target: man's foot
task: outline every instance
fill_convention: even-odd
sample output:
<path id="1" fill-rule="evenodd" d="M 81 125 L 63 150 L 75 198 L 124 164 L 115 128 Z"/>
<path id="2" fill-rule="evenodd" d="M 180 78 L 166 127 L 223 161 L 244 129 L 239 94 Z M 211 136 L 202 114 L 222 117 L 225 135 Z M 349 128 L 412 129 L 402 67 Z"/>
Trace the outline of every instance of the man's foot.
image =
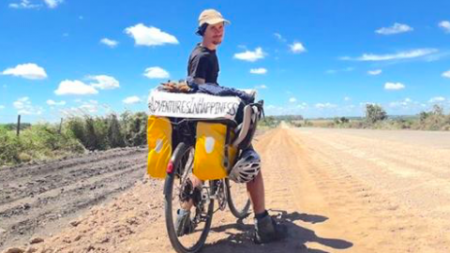
<path id="1" fill-rule="evenodd" d="M 254 242 L 258 244 L 268 243 L 270 242 L 277 241 L 283 239 L 287 237 L 287 227 L 282 224 L 277 224 L 273 218 L 269 214 L 260 219 L 255 219 L 255 231 Z"/>
<path id="2" fill-rule="evenodd" d="M 177 212 L 176 226 L 175 227 L 178 238 L 184 235 L 192 233 L 194 230 L 194 225 L 191 220 L 190 217 L 190 210 L 178 209 Z"/>

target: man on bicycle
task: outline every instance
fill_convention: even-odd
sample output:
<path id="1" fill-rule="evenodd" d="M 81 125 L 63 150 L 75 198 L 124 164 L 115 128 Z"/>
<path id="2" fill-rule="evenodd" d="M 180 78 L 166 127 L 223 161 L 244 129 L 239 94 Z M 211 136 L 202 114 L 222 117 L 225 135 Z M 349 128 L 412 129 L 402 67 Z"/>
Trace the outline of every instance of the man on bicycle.
<path id="1" fill-rule="evenodd" d="M 213 9 L 203 10 L 199 17 L 199 25 L 196 34 L 202 36 L 202 42 L 197 44 L 190 55 L 188 65 L 188 84 L 194 92 L 198 92 L 221 96 L 238 96 L 245 104 L 253 102 L 254 98 L 254 94 L 250 94 L 231 88 L 219 86 L 217 81 L 219 72 L 219 62 L 216 53 L 216 49 L 221 43 L 223 38 L 225 25 L 231 23 L 225 20 L 219 12 Z M 265 206 L 265 199 L 264 184 L 262 175 L 258 167 L 258 174 L 253 176 L 253 180 L 247 183 L 247 187 L 255 214 L 255 232 L 254 241 L 257 243 L 265 243 L 282 239 L 287 236 L 287 230 L 286 226 L 276 223 L 268 213 Z M 183 204 L 181 209 L 178 210 L 177 225 L 177 234 L 180 236 L 191 232 L 190 225 L 190 210 L 194 202 L 190 201 Z M 245 150 L 237 163 L 237 167 L 254 166 L 260 166 L 260 159 L 257 153 L 251 147 Z M 194 176 L 191 180 L 194 188 L 201 186 L 202 182 Z"/>

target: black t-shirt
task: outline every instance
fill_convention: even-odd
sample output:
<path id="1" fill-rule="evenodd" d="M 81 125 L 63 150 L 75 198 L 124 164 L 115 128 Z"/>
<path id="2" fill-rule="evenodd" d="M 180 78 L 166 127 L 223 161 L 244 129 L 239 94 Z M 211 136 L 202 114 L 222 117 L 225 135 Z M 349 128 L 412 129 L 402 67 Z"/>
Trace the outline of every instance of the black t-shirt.
<path id="1" fill-rule="evenodd" d="M 198 44 L 191 53 L 188 64 L 188 76 L 191 76 L 193 78 L 200 78 L 205 79 L 205 83 L 214 83 L 218 84 L 217 80 L 219 72 L 219 65 L 217 56 L 215 50 L 209 50 L 208 48 L 204 47 Z"/>

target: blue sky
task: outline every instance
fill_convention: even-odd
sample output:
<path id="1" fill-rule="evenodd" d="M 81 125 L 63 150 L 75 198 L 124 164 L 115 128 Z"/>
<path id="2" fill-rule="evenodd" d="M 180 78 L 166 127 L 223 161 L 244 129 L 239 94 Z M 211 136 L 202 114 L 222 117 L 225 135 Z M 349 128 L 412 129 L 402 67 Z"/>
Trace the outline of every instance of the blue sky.
<path id="1" fill-rule="evenodd" d="M 218 80 L 221 85 L 242 88 L 256 88 L 260 97 L 266 101 L 266 110 L 268 115 L 301 114 L 307 117 L 363 116 L 365 103 L 379 103 L 392 115 L 414 114 L 429 109 L 437 102 L 448 110 L 450 106 L 450 0 L 425 1 L 361 1 L 357 0 L 337 1 L 314 0 L 300 1 L 159 1 L 131 0 L 127 1 L 87 0 L 3 0 L 0 4 L 0 122 L 14 122 L 20 113 L 24 121 L 58 121 L 62 117 L 84 113 L 99 115 L 111 112 L 121 113 L 125 110 L 145 111 L 147 92 L 166 79 L 180 79 L 185 77 L 188 56 L 200 37 L 195 35 L 198 16 L 203 9 L 216 8 L 232 23 L 226 29 L 224 41 L 218 50 L 221 72 Z"/>

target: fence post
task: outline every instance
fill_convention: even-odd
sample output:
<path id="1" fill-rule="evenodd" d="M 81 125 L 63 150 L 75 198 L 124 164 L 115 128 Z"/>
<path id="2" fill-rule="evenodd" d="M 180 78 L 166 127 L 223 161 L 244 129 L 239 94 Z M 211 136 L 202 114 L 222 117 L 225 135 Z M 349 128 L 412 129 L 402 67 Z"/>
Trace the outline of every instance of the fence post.
<path id="1" fill-rule="evenodd" d="M 21 135 L 20 134 L 20 127 L 21 115 L 18 115 L 17 128 L 17 136 Z"/>
<path id="2" fill-rule="evenodd" d="M 61 134 L 63 121 L 63 118 L 61 118 L 61 120 L 58 133 Z"/>

